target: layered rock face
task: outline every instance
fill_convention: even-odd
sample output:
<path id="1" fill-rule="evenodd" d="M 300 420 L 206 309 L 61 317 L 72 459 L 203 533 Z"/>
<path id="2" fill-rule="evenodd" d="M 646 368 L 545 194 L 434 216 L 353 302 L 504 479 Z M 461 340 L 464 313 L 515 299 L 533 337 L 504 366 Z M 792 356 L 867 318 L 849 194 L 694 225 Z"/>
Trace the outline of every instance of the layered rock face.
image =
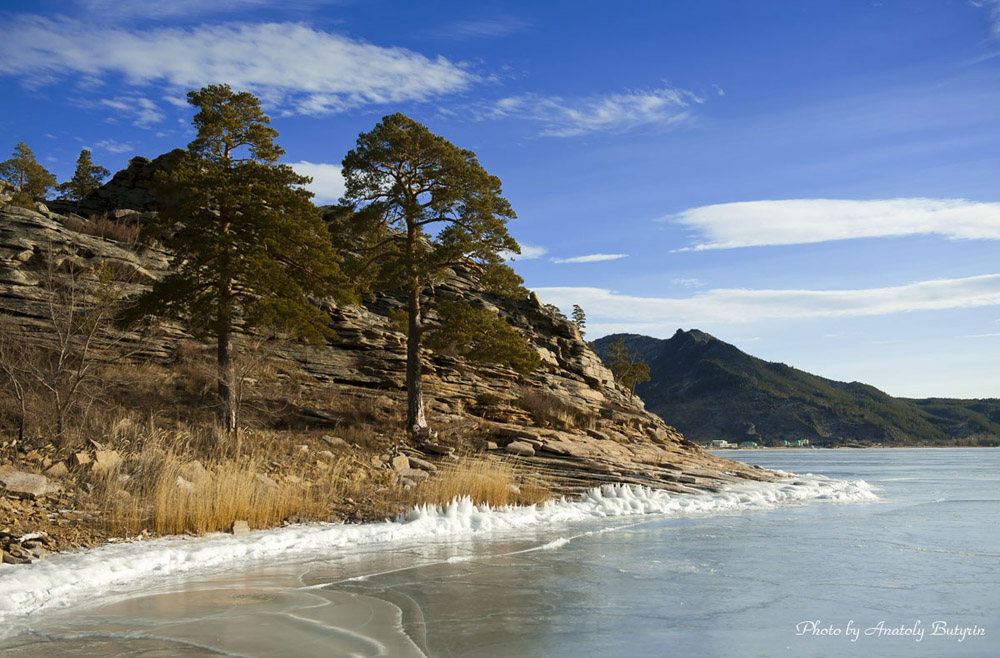
<path id="1" fill-rule="evenodd" d="M 527 376 L 506 367 L 470 363 L 458 357 L 425 351 L 423 367 L 429 422 L 442 433 L 436 442 L 445 447 L 501 450 L 545 478 L 556 491 L 567 491 L 608 482 L 625 482 L 682 491 L 714 489 L 731 480 L 770 478 L 764 471 L 714 456 L 695 446 L 615 383 L 612 375 L 581 337 L 574 324 L 550 314 L 533 294 L 523 299 L 505 299 L 477 290 L 465 272 L 455 271 L 455 276 L 433 290 L 499 312 L 542 356 L 542 366 Z M 78 217 L 58 214 L 40 205 L 36 212 L 10 206 L 0 207 L 0 311 L 45 334 L 46 301 L 42 284 L 52 261 L 56 268 L 92 272 L 105 262 L 125 275 L 133 292 L 165 274 L 170 254 L 153 246 L 131 246 L 71 229 L 87 228 Z M 281 343 L 276 355 L 300 369 L 302 386 L 333 389 L 354 400 L 400 400 L 404 399 L 405 337 L 390 324 L 389 310 L 403 307 L 402 296 L 384 293 L 362 305 L 340 306 L 320 300 L 337 335 L 322 350 L 290 341 Z M 167 363 L 178 340 L 190 338 L 179 324 L 143 346 L 142 356 Z M 136 176 L 118 174 L 96 198 L 115 199 L 114 205 L 127 205 L 126 196 L 114 190 L 126 179 L 131 190 L 145 189 Z M 125 222 L 148 219 L 146 202 L 136 201 L 131 212 L 115 207 L 112 215 Z M 338 409 L 302 409 L 303 422 L 320 425 L 331 420 Z"/>

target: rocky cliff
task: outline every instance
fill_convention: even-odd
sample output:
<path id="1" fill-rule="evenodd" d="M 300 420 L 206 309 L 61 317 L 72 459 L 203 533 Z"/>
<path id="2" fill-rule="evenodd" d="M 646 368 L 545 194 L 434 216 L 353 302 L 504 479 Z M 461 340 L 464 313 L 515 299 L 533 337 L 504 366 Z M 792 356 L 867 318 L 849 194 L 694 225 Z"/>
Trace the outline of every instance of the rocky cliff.
<path id="1" fill-rule="evenodd" d="M 570 322 L 551 315 L 533 294 L 523 299 L 504 299 L 477 290 L 463 271 L 458 271 L 433 293 L 462 297 L 471 304 L 497 310 L 542 356 L 541 368 L 527 376 L 505 367 L 477 364 L 444 354 L 426 351 L 424 365 L 429 421 L 440 432 L 438 448 L 467 450 L 492 449 L 506 452 L 547 479 L 556 491 L 567 491 L 605 482 L 626 482 L 683 491 L 714 489 L 733 479 L 766 477 L 760 470 L 709 455 L 643 407 L 641 400 L 616 385 L 612 375 Z M 153 161 L 138 159 L 80 206 L 91 210 L 91 219 L 72 214 L 63 204 L 60 214 L 40 204 L 34 211 L 8 206 L 0 207 L 0 311 L 37 331 L 41 340 L 47 331 L 44 280 L 51 262 L 57 271 L 73 270 L 91 274 L 102 264 L 108 264 L 136 290 L 165 274 L 169 255 L 157 246 L 131 244 L 95 235 L 98 220 L 126 224 L 147 221 L 153 205 L 145 180 L 168 159 Z M 384 293 L 364 303 L 347 307 L 320 300 L 337 335 L 323 350 L 290 341 L 279 343 L 272 357 L 294 372 L 298 387 L 334 391 L 353 405 L 372 407 L 397 405 L 403 398 L 405 339 L 389 321 L 389 310 L 403 307 L 399 296 Z M 180 341 L 191 340 L 183 326 L 175 325 L 141 346 L 140 357 L 169 364 Z M 300 408 L 297 415 L 302 426 L 337 425 L 344 409 Z"/>

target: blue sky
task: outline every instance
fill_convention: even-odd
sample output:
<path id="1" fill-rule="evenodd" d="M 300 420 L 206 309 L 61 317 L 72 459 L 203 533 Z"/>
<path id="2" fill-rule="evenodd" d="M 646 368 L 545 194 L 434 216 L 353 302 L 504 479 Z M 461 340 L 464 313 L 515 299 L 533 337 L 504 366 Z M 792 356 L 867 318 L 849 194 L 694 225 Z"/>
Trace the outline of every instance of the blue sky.
<path id="1" fill-rule="evenodd" d="M 567 309 L 576 302 L 587 311 L 590 338 L 621 330 L 668 338 L 678 328 L 699 328 L 758 356 L 843 381 L 864 381 L 901 396 L 1000 397 L 1000 2 L 993 0 L 694 2 L 413 2 L 204 0 L 37 0 L 31 5 L 2 1 L 0 150 L 24 140 L 62 181 L 70 176 L 81 147 L 92 148 L 95 161 L 115 171 L 136 155 L 151 157 L 190 142 L 192 113 L 183 94 L 208 83 L 225 82 L 261 96 L 287 151 L 285 161 L 313 177 L 318 202 L 340 196 L 339 163 L 360 132 L 370 130 L 382 115 L 401 110 L 479 157 L 500 180 L 519 217 L 510 228 L 525 250 L 514 266 L 543 299 Z"/>

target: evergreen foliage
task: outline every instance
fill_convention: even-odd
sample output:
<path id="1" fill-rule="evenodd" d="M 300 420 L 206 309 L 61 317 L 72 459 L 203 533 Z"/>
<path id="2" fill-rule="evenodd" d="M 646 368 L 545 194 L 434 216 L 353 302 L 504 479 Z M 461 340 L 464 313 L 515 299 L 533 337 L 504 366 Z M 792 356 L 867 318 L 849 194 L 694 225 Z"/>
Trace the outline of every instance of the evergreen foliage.
<path id="1" fill-rule="evenodd" d="M 581 337 L 585 335 L 586 317 L 584 310 L 578 304 L 573 304 L 572 315 L 572 321 L 577 327 L 580 333 Z"/>
<path id="2" fill-rule="evenodd" d="M 346 187 L 344 198 L 357 211 L 348 219 L 354 239 L 360 242 L 355 271 L 370 285 L 397 287 L 407 291 L 407 428 L 413 435 L 426 435 L 429 431 L 424 414 L 420 360 L 424 327 L 420 291 L 445 277 L 452 268 L 464 267 L 476 278 L 487 278 L 508 288 L 516 279 L 496 266 L 502 264 L 502 252 L 521 253 L 518 245 L 507 231 L 507 221 L 517 216 L 502 194 L 500 180 L 484 171 L 474 152 L 459 148 L 401 113 L 385 116 L 372 131 L 359 135 L 356 146 L 342 161 Z"/>
<path id="3" fill-rule="evenodd" d="M 104 167 L 96 165 L 92 162 L 90 149 L 82 149 L 77 161 L 77 165 L 72 179 L 58 186 L 59 192 L 67 199 L 79 203 L 94 190 L 99 187 L 110 172 Z"/>
<path id="4" fill-rule="evenodd" d="M 157 226 L 174 255 L 171 275 L 156 283 L 137 303 L 137 313 L 189 319 L 195 332 L 218 339 L 218 391 L 222 402 L 224 427 L 238 439 L 237 403 L 231 349 L 232 334 L 238 322 L 246 326 L 272 325 L 315 343 L 330 334 L 323 311 L 308 297 L 351 298 L 350 287 L 341 269 L 327 228 L 302 185 L 310 181 L 277 161 L 284 151 L 274 142 L 277 135 L 257 98 L 246 92 L 235 92 L 227 85 L 213 85 L 188 93 L 189 102 L 199 110 L 193 120 L 198 135 L 175 170 L 160 175 L 157 182 L 166 204 Z"/>
<path id="5" fill-rule="evenodd" d="M 625 345 L 624 338 L 620 336 L 607 348 L 604 358 L 605 362 L 614 375 L 616 380 L 633 394 L 637 384 L 650 381 L 650 368 L 648 364 L 642 362 L 631 354 Z"/>
<path id="6" fill-rule="evenodd" d="M 473 361 L 507 365 L 524 374 L 534 371 L 542 361 L 537 351 L 528 345 L 522 337 L 503 319 L 497 313 L 481 308 L 475 308 L 460 300 L 450 299 L 435 300 L 434 309 L 440 317 L 441 324 L 427 333 L 426 346 L 438 352 L 449 352 Z"/>
<path id="7" fill-rule="evenodd" d="M 568 320 L 567 316 L 562 312 L 560 308 L 553 304 L 544 304 L 544 308 L 551 314 L 555 317 L 562 320 Z"/>
<path id="8" fill-rule="evenodd" d="M 34 202 L 44 200 L 49 190 L 56 185 L 56 178 L 38 162 L 30 148 L 24 142 L 19 142 L 14 149 L 13 157 L 0 163 L 0 178 L 4 183 L 3 187 L 14 191 L 11 203 L 31 209 Z"/>

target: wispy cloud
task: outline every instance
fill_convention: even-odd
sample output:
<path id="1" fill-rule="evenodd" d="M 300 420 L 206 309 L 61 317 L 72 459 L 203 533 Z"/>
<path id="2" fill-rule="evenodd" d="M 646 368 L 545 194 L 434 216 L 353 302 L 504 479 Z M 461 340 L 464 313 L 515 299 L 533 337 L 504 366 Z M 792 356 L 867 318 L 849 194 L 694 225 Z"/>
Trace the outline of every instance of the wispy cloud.
<path id="1" fill-rule="evenodd" d="M 556 258 L 552 259 L 553 263 L 561 264 L 576 263 L 589 263 L 616 260 L 628 257 L 628 254 L 604 254 L 599 253 L 568 258 Z"/>
<path id="2" fill-rule="evenodd" d="M 431 58 L 407 49 L 380 47 L 296 23 L 240 23 L 135 31 L 117 27 L 96 26 L 66 18 L 52 19 L 23 15 L 12 18 L 0 43 L 0 75 L 15 77 L 30 85 L 45 85 L 71 75 L 104 78 L 121 74 L 132 86 L 160 85 L 185 90 L 223 81 L 239 89 L 248 89 L 285 112 L 316 115 L 328 114 L 368 104 L 383 104 L 425 100 L 464 89 L 478 81 L 477 76 L 443 57 Z"/>
<path id="3" fill-rule="evenodd" d="M 132 0 L 125 2 L 118 0 L 77 0 L 76 4 L 87 13 L 116 18 L 140 16 L 154 18 L 168 18 L 206 14 L 218 14 L 239 11 L 247 11 L 274 6 L 287 5 L 283 0 L 214 0 L 210 3 L 203 0 Z M 311 4 L 319 4 L 319 0 L 296 0 L 296 5 Z"/>
<path id="4" fill-rule="evenodd" d="M 681 250 L 723 249 L 754 246 L 803 244 L 845 239 L 935 234 L 951 239 L 1000 239 L 1000 203 L 987 203 L 956 199 L 904 198 L 867 201 L 823 199 L 802 199 L 742 202 L 696 207 L 662 219 L 689 227 L 703 242 Z"/>
<path id="5" fill-rule="evenodd" d="M 992 24 L 993 37 L 1000 38 L 1000 0 L 970 0 L 970 4 L 976 7 L 985 8 L 989 13 Z"/>
<path id="6" fill-rule="evenodd" d="M 154 101 L 141 96 L 125 96 L 112 99 L 103 99 L 99 105 L 113 109 L 133 119 L 133 124 L 138 127 L 148 127 L 163 120 L 165 116 Z"/>
<path id="7" fill-rule="evenodd" d="M 646 125 L 669 125 L 681 122 L 691 117 L 691 105 L 702 103 L 702 99 L 688 91 L 665 87 L 661 89 L 629 91 L 605 95 L 574 98 L 528 94 L 504 98 L 488 106 L 480 106 L 475 111 L 480 118 L 489 119 L 513 118 L 543 123 L 542 136 L 569 137 L 600 132 L 622 132 Z"/>
<path id="8" fill-rule="evenodd" d="M 1000 273 L 966 278 L 923 281 L 894 287 L 847 290 L 771 290 L 715 289 L 686 298 L 637 297 L 599 288 L 571 287 L 549 287 L 535 289 L 543 300 L 566 308 L 575 303 L 588 310 L 593 324 L 613 326 L 617 329 L 660 333 L 671 331 L 679 326 L 695 326 L 708 323 L 729 324 L 801 318 L 872 316 L 917 311 L 927 311 L 1000 305 Z"/>
<path id="9" fill-rule="evenodd" d="M 675 285 L 690 288 L 697 288 L 704 287 L 707 283 L 697 278 L 674 278 L 670 282 Z"/>
<path id="10" fill-rule="evenodd" d="M 530 27 L 531 23 L 516 17 L 500 17 L 496 18 L 458 21 L 447 26 L 439 32 L 439 36 L 448 38 L 461 39 L 499 38 L 522 32 Z"/>
<path id="11" fill-rule="evenodd" d="M 96 147 L 112 153 L 124 153 L 134 150 L 134 146 L 129 143 L 124 143 L 111 139 L 105 139 L 107 140 L 102 140 L 96 143 Z"/>
<path id="12" fill-rule="evenodd" d="M 501 253 L 504 260 L 519 261 L 537 259 L 548 253 L 548 250 L 544 247 L 526 244 L 520 244 L 520 255 L 505 251 Z"/>
<path id="13" fill-rule="evenodd" d="M 304 186 L 308 190 L 314 194 L 314 202 L 321 205 L 337 203 L 345 191 L 345 185 L 340 165 L 324 163 L 313 163 L 306 160 L 289 164 L 298 174 L 312 178 L 312 182 Z"/>

